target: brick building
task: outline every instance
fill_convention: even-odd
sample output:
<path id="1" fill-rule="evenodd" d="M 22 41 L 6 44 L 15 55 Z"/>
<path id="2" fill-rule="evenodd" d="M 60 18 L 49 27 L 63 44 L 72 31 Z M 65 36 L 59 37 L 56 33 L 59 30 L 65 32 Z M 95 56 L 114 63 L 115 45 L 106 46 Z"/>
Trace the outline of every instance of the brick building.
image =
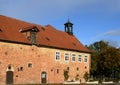
<path id="1" fill-rule="evenodd" d="M 85 73 L 86 72 L 90 73 L 90 51 L 79 42 L 76 38 L 73 33 L 73 25 L 69 20 L 68 22 L 64 24 L 65 28 L 65 32 L 57 30 L 53 27 L 49 25 L 45 26 L 43 26 L 26 22 L 12 18 L 6 16 L 0 15 L 0 84 L 29 84 L 36 83 L 34 84 L 43 83 L 63 83 L 64 81 L 64 71 L 67 70 L 69 76 L 68 81 L 75 80 L 76 74 L 77 76 L 79 81 L 84 82 L 85 82 L 84 78 L 83 77 Z"/>

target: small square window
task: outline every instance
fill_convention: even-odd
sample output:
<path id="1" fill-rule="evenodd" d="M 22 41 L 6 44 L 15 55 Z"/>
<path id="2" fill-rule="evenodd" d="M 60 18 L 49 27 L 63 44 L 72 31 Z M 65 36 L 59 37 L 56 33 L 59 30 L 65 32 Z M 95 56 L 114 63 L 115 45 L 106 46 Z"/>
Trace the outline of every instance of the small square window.
<path id="1" fill-rule="evenodd" d="M 32 68 L 32 63 L 28 63 L 28 68 Z"/>

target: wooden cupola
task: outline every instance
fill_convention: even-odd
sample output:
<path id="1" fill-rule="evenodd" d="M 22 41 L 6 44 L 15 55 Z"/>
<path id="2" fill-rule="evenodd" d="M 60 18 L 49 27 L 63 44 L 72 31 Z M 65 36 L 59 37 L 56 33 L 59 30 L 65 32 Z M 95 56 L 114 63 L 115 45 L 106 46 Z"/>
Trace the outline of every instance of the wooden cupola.
<path id="1" fill-rule="evenodd" d="M 64 24 L 65 30 L 65 32 L 71 35 L 73 35 L 73 25 L 69 20 L 68 18 L 68 21 Z"/>

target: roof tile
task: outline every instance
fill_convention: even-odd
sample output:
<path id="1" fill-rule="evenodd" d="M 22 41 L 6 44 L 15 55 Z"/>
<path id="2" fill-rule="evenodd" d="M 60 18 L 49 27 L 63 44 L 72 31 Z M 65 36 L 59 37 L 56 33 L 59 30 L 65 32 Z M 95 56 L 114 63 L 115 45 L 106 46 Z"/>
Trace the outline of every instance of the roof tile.
<path id="1" fill-rule="evenodd" d="M 23 21 L 8 17 L 1 15 L 0 16 L 0 39 L 2 40 L 6 40 L 19 42 L 31 44 L 30 40 L 26 38 L 25 37 L 20 31 L 23 30 L 28 30 L 34 27 L 37 27 L 39 31 L 38 33 L 38 37 L 37 38 L 38 44 L 45 46 L 58 47 L 56 48 L 68 49 L 73 50 L 86 52 L 90 52 L 90 50 L 88 50 L 85 46 L 84 47 L 81 43 L 74 35 L 69 35 L 68 33 L 61 31 L 57 30 L 53 27 L 51 25 L 43 26 L 35 24 L 30 23 Z M 29 27 L 31 28 L 28 28 Z"/>

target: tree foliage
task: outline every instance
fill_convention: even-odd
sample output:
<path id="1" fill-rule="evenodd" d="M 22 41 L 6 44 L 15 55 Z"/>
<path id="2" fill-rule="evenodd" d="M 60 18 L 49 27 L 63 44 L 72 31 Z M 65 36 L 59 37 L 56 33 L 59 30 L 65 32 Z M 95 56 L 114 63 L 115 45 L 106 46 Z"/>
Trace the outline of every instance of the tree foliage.
<path id="1" fill-rule="evenodd" d="M 116 48 L 109 45 L 109 42 L 101 41 L 97 42 L 96 42 L 90 45 L 88 48 L 93 51 L 91 58 L 91 74 L 96 77 L 101 77 L 101 78 L 105 77 L 109 77 L 109 78 L 113 77 L 115 78 L 119 76 L 117 76 L 120 72 L 120 67 L 119 69 L 120 65 L 120 50 L 119 50 Z"/>

